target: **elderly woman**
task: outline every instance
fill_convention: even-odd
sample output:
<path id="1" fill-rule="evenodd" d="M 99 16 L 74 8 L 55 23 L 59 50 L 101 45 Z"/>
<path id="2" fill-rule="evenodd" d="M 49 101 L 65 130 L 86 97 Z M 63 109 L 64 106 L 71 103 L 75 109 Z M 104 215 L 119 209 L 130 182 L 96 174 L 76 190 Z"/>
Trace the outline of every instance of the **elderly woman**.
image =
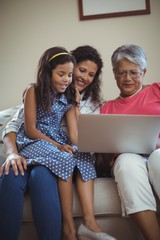
<path id="1" fill-rule="evenodd" d="M 147 156 L 130 153 L 117 154 L 114 162 L 113 169 L 114 176 L 118 186 L 123 208 L 123 214 L 131 215 L 140 228 L 146 240 L 156 240 L 160 239 L 160 231 L 156 215 L 156 201 L 153 193 L 152 186 L 160 200 L 160 149 L 158 149 Z M 120 91 L 119 97 L 104 104 L 101 108 L 101 113 L 106 114 L 132 114 L 155 115 L 160 115 L 160 83 L 155 83 L 145 86 L 143 84 L 143 80 L 146 73 L 147 61 L 146 56 L 142 48 L 136 45 L 123 45 L 115 50 L 111 58 L 112 62 L 113 71 L 117 85 Z"/>

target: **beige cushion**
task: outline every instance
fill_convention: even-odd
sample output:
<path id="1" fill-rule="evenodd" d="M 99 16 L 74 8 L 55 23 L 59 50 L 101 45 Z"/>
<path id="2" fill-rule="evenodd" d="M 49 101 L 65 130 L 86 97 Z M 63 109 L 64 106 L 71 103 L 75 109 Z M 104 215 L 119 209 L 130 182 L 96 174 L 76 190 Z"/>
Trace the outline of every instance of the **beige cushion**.
<path id="1" fill-rule="evenodd" d="M 112 178 L 98 178 L 93 182 L 95 182 L 94 189 L 94 209 L 95 215 L 103 216 L 110 215 L 114 216 L 120 215 L 121 217 L 121 208 L 120 201 L 117 189 L 116 184 Z M 32 216 L 31 203 L 29 194 L 25 194 L 24 207 L 24 221 L 30 221 L 32 220 Z M 73 204 L 73 216 L 76 217 L 81 217 L 82 215 L 81 209 L 78 197 L 76 193 L 76 190 L 74 185 Z"/>
<path id="2" fill-rule="evenodd" d="M 95 182 L 94 187 L 94 209 L 95 215 L 104 215 L 108 214 L 115 215 L 121 215 L 121 210 L 120 199 L 118 193 L 117 187 L 115 181 L 111 178 L 98 178 L 93 182 Z M 78 216 L 82 216 L 79 200 L 74 187 L 73 210 L 73 215 L 77 217 Z"/>

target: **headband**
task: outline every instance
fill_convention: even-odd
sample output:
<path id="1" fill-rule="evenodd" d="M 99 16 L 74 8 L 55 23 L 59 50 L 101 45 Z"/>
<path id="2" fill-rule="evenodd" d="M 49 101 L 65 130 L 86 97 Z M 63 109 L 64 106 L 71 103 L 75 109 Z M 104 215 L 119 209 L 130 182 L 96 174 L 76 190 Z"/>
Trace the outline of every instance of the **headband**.
<path id="1" fill-rule="evenodd" d="M 52 56 L 49 60 L 49 62 L 53 59 L 57 57 L 57 56 L 64 55 L 71 55 L 69 53 L 65 52 L 60 52 L 62 53 L 58 53 Z"/>

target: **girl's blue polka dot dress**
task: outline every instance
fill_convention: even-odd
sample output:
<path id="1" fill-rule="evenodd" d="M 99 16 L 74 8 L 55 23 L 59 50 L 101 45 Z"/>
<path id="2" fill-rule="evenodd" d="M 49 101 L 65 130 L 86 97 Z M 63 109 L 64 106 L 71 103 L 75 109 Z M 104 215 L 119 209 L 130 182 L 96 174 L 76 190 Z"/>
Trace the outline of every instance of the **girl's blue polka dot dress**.
<path id="1" fill-rule="evenodd" d="M 24 126 L 24 120 L 17 134 L 17 145 L 19 150 L 19 154 L 25 158 L 28 165 L 43 165 L 50 169 L 52 172 L 62 179 L 67 180 L 72 174 L 76 165 L 79 170 L 81 174 L 83 181 L 87 181 L 87 180 L 96 178 L 96 173 L 94 165 L 94 161 L 92 155 L 89 153 L 78 153 L 73 154 L 65 152 L 60 151 L 56 146 L 45 140 L 41 139 L 35 139 L 35 140 L 28 138 L 25 133 Z M 72 106 L 71 104 L 68 104 L 67 99 L 63 93 L 60 98 L 56 99 L 52 90 L 51 94 L 52 100 L 52 106 L 51 111 L 45 111 L 40 107 L 38 108 L 37 115 L 37 120 L 36 125 L 39 130 L 57 142 L 61 144 L 69 144 L 69 140 L 66 133 L 62 130 L 61 125 L 61 121 L 64 115 Z"/>

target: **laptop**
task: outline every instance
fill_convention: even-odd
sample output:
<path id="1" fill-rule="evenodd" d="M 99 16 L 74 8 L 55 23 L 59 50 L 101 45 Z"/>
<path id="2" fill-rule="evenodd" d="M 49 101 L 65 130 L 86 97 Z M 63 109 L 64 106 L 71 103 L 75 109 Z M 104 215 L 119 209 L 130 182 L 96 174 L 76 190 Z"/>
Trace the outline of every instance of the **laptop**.
<path id="1" fill-rule="evenodd" d="M 79 118 L 78 127 L 78 152 L 90 152 L 113 153 L 123 153 L 127 152 L 131 153 L 150 154 L 156 147 L 156 145 L 160 131 L 160 116 L 146 115 L 130 115 L 108 114 L 80 114 Z"/>

